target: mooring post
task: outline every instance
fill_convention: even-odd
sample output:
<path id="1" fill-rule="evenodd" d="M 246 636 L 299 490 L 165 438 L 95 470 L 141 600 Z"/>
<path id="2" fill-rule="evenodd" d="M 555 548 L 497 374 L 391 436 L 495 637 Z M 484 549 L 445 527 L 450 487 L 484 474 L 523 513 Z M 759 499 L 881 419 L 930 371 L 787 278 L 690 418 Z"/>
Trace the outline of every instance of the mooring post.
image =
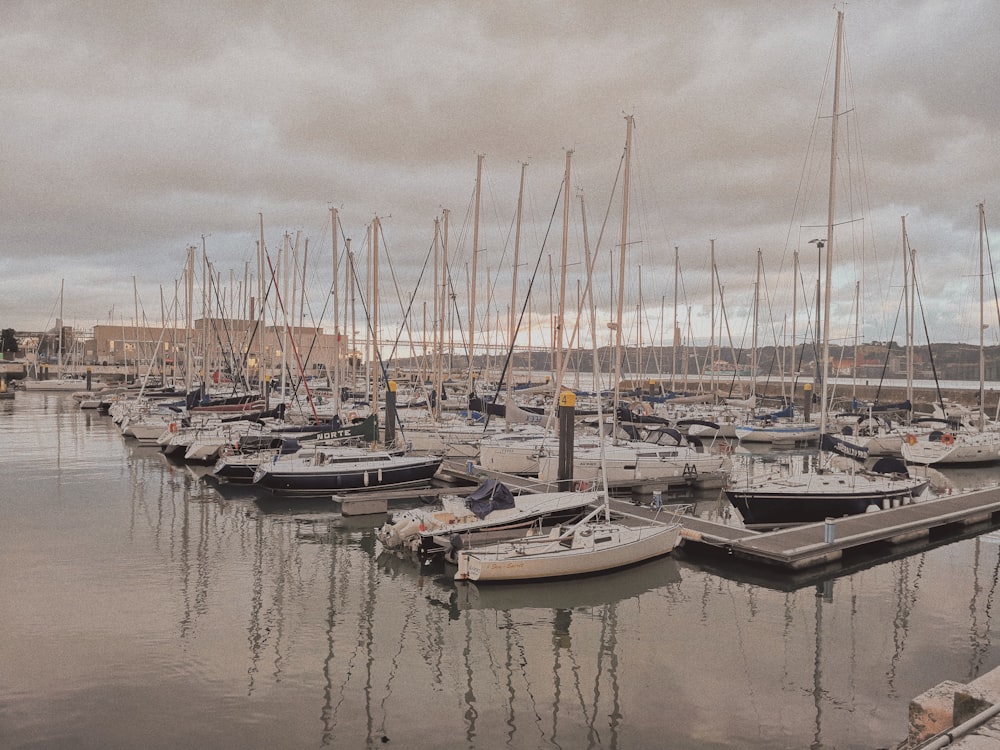
<path id="1" fill-rule="evenodd" d="M 572 489 L 574 454 L 575 400 L 575 394 L 567 391 L 560 394 L 559 401 L 559 455 L 557 475 L 557 483 L 559 491 L 567 491 Z"/>
<path id="2" fill-rule="evenodd" d="M 835 540 L 835 528 L 834 519 L 830 518 L 826 518 L 824 524 L 824 542 L 831 545 Z"/>
<path id="3" fill-rule="evenodd" d="M 396 409 L 397 385 L 395 381 L 389 379 L 387 388 L 386 397 L 385 435 L 384 442 L 387 447 L 392 445 L 395 439 L 396 423 Z"/>

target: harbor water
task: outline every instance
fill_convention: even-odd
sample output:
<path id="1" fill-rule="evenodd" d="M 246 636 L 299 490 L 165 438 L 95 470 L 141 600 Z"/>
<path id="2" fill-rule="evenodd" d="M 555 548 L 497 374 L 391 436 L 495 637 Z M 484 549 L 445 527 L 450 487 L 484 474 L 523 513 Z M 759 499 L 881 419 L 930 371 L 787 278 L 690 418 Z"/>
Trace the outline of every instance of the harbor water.
<path id="1" fill-rule="evenodd" d="M 888 748 L 905 738 L 909 699 L 945 680 L 966 682 L 1000 665 L 1000 635 L 994 616 L 1000 567 L 1000 532 L 987 532 L 802 584 L 731 560 L 706 559 L 680 549 L 669 558 L 616 573 L 572 581 L 488 587 L 453 583 L 453 568 L 384 551 L 374 536 L 381 517 L 340 518 L 334 501 L 290 502 L 215 483 L 203 470 L 170 463 L 156 450 L 125 441 L 107 416 L 79 409 L 70 395 L 22 392 L 0 403 L 0 482 L 0 748 L 593 748 Z M 958 486 L 992 483 L 999 470 L 977 469 L 955 474 Z M 699 512 L 720 512 L 718 490 L 698 499 Z"/>

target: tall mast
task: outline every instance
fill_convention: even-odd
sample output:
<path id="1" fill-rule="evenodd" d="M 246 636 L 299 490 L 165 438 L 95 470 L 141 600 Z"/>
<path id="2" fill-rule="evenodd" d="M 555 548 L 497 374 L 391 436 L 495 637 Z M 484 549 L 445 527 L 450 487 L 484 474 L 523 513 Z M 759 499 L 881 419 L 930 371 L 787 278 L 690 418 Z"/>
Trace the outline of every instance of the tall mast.
<path id="1" fill-rule="evenodd" d="M 820 434 L 825 433 L 827 423 L 829 351 L 832 275 L 833 267 L 833 238 L 835 211 L 837 141 L 839 126 L 839 102 L 841 78 L 842 37 L 843 29 L 843 11 L 837 11 L 837 22 L 835 68 L 832 114 L 830 172 L 826 244 L 827 248 L 823 306 L 822 381 L 820 425 Z"/>
<path id="2" fill-rule="evenodd" d="M 288 328 L 289 314 L 283 309 L 284 305 L 283 300 L 289 300 L 289 283 L 290 237 L 287 231 L 283 234 L 283 242 L 276 265 L 278 270 L 278 282 L 283 284 L 284 288 L 280 289 L 276 286 L 275 313 L 275 325 L 280 319 L 286 323 L 282 328 L 281 342 L 280 373 L 279 379 L 281 399 L 286 399 L 286 354 L 288 346 Z M 292 315 L 291 320 L 294 320 L 294 311 Z"/>
<path id="3" fill-rule="evenodd" d="M 789 353 L 789 365 L 791 368 L 792 391 L 794 396 L 795 385 L 797 381 L 796 375 L 797 371 L 795 359 L 797 316 L 797 294 L 799 279 L 799 251 L 795 250 L 793 254 L 793 306 L 791 326 L 791 345 Z"/>
<path id="4" fill-rule="evenodd" d="M 336 414 L 340 413 L 342 404 L 341 397 L 341 365 L 342 335 L 340 323 L 339 295 L 338 212 L 335 207 L 331 207 L 332 245 L 332 280 L 331 291 L 333 299 L 334 348 L 333 359 L 332 387 Z"/>
<path id="5" fill-rule="evenodd" d="M 447 369 L 450 378 L 452 370 L 452 359 L 454 348 L 454 331 L 451 322 L 452 311 L 450 291 L 450 279 L 448 254 L 449 240 L 449 225 L 450 209 L 443 209 L 442 262 L 443 277 L 442 282 L 442 316 L 441 320 L 442 330 L 442 346 L 444 346 L 444 333 L 447 320 L 448 344 L 447 350 L 448 352 Z M 443 397 L 443 391 L 438 395 Z"/>
<path id="6" fill-rule="evenodd" d="M 617 446 L 618 402 L 620 397 L 621 375 L 621 348 L 622 344 L 624 281 L 626 268 L 626 251 L 628 244 L 628 208 L 630 181 L 630 163 L 632 134 L 634 123 L 633 115 L 627 115 L 626 120 L 627 126 L 623 188 L 622 216 L 617 308 L 615 328 L 614 402 L 612 411 L 613 417 L 613 441 Z"/>
<path id="7" fill-rule="evenodd" d="M 439 416 L 442 383 L 443 353 L 443 307 L 441 303 L 443 296 L 443 289 L 439 286 L 440 258 L 440 218 L 434 217 L 434 237 L 433 241 L 434 253 L 434 273 L 433 280 L 434 284 L 432 324 L 433 325 L 432 340 L 433 363 L 432 368 L 432 388 L 436 395 L 431 408 L 432 416 Z"/>
<path id="8" fill-rule="evenodd" d="M 193 285 L 195 254 L 196 248 L 193 244 L 187 247 L 185 302 L 185 391 L 190 390 L 193 378 L 192 334 L 193 322 Z"/>
<path id="9" fill-rule="evenodd" d="M 509 311 L 508 332 L 510 352 L 514 352 L 516 337 L 516 329 L 517 285 L 518 277 L 524 188 L 527 163 L 522 162 L 517 207 L 515 231 L 511 301 Z M 505 403 L 505 409 L 512 409 L 513 403 L 513 353 L 511 363 L 511 370 L 507 375 Z M 509 426 L 510 422 L 505 419 L 505 423 Z"/>
<path id="10" fill-rule="evenodd" d="M 371 413 L 376 414 L 378 410 L 378 394 L 379 378 L 381 366 L 379 353 L 379 244 L 380 222 L 377 216 L 373 219 L 371 227 L 371 277 L 372 281 L 370 302 L 369 306 L 370 310 L 372 331 L 371 368 Z"/>
<path id="11" fill-rule="evenodd" d="M 258 313 L 260 323 L 258 327 L 259 332 L 258 379 L 258 387 L 262 396 L 265 394 L 267 385 L 265 382 L 264 367 L 266 323 L 265 304 L 266 275 L 264 234 L 263 215 L 261 211 L 259 218 L 258 265 Z M 191 272 L 193 275 L 193 255 L 192 258 L 192 268 Z"/>
<path id="12" fill-rule="evenodd" d="M 345 238 L 345 252 L 349 265 L 347 284 L 350 309 L 350 349 L 349 360 L 351 367 L 351 388 L 353 391 L 357 384 L 358 353 L 357 342 L 356 305 L 356 274 L 355 257 L 351 249 L 351 238 Z"/>
<path id="13" fill-rule="evenodd" d="M 912 404 L 913 392 L 913 301 L 910 295 L 911 288 L 910 251 L 904 214 L 901 218 L 901 227 L 903 243 L 903 275 L 904 283 L 903 287 L 906 346 L 905 358 L 906 374 L 906 400 Z"/>
<path id="14" fill-rule="evenodd" d="M 675 245 L 674 282 L 673 316 L 672 339 L 672 343 L 671 390 L 676 392 L 677 352 L 680 341 L 677 310 L 678 302 L 679 266 L 679 248 Z"/>
<path id="15" fill-rule="evenodd" d="M 756 273 L 754 289 L 753 318 L 752 346 L 751 359 L 751 394 L 756 396 L 756 387 L 758 364 L 758 349 L 759 343 L 758 339 L 759 319 L 760 297 L 760 282 L 762 259 L 762 251 L 758 249 L 757 254 Z"/>
<path id="16" fill-rule="evenodd" d="M 979 342 L 979 404 L 978 427 L 979 432 L 984 431 L 985 416 L 984 412 L 985 406 L 985 391 L 984 387 L 985 379 L 985 362 L 984 339 L 985 322 L 984 311 L 984 245 L 985 223 L 984 203 L 979 203 L 977 207 L 979 216 L 979 288 L 980 302 L 979 307 L 980 311 Z"/>
<path id="17" fill-rule="evenodd" d="M 715 240 L 711 238 L 710 243 L 710 334 L 708 357 L 708 364 L 713 365 L 716 359 L 715 353 L 716 307 L 715 295 L 717 279 L 716 275 L 715 252 Z M 716 390 L 716 373 L 713 366 L 711 377 L 711 384 L 714 399 Z"/>
<path id="18" fill-rule="evenodd" d="M 570 173 L 572 150 L 567 150 L 566 154 L 563 191 L 563 232 L 561 250 L 560 279 L 556 328 L 555 353 L 556 357 L 556 389 L 555 396 L 558 401 L 560 396 L 563 373 L 563 348 L 565 324 L 565 301 L 568 249 L 569 207 L 570 201 L 569 191 L 570 187 Z"/>
<path id="19" fill-rule="evenodd" d="M 477 166 L 475 192 L 473 239 L 472 261 L 470 287 L 468 352 L 469 362 L 468 380 L 469 378 L 468 395 L 472 394 L 474 390 L 474 345 L 476 305 L 477 268 L 479 245 L 479 231 L 481 200 L 481 184 L 482 166 L 484 155 L 480 153 L 477 157 Z"/>
<path id="20" fill-rule="evenodd" d="M 64 279 L 62 278 L 60 288 L 60 301 L 58 327 L 58 344 L 57 357 L 58 377 L 64 377 L 63 368 L 63 360 L 64 338 L 63 333 L 64 329 L 63 320 Z"/>

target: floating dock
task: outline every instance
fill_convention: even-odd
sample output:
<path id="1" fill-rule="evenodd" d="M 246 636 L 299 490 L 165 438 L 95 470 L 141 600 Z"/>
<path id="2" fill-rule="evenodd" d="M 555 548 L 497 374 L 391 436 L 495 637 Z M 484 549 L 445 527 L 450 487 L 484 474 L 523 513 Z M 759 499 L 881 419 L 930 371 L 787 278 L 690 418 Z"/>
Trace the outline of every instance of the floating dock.
<path id="1" fill-rule="evenodd" d="M 767 532 L 758 532 L 693 517 L 682 517 L 682 537 L 685 548 L 689 545 L 714 547 L 742 559 L 795 571 L 839 561 L 845 552 L 875 545 L 903 545 L 929 538 L 932 534 L 958 530 L 982 524 L 995 524 L 1000 513 L 1000 487 L 966 493 L 950 495 L 883 510 Z"/>

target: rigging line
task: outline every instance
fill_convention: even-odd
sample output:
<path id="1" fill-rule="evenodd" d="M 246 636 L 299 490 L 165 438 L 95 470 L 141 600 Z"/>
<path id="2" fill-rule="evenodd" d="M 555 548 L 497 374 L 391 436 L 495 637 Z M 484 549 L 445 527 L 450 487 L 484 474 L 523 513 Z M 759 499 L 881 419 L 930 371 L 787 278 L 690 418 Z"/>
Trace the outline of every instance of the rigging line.
<path id="1" fill-rule="evenodd" d="M 410 330 L 409 321 L 413 308 L 413 303 L 420 288 L 422 280 L 433 255 L 434 243 L 432 241 L 428 248 L 425 258 L 412 293 L 403 314 L 403 318 L 400 325 L 389 356 L 390 361 L 395 357 L 402 335 L 404 329 L 410 334 L 412 343 L 412 331 Z M 390 270 L 392 270 L 391 259 L 390 261 Z M 426 340 L 426 331 L 424 335 Z"/>
<path id="2" fill-rule="evenodd" d="M 378 226 L 382 243 L 381 248 L 384 254 L 389 267 L 390 274 L 399 307 L 403 310 L 403 299 L 398 280 L 389 250 L 388 243 L 382 230 L 381 221 Z M 405 328 L 409 331 L 407 320 L 404 315 L 404 319 L 401 324 L 401 328 Z M 389 358 L 391 360 L 395 353 L 395 348 Z M 427 262 L 425 259 L 425 267 Z M 412 339 L 412 331 L 411 333 L 411 341 Z"/>
<path id="3" fill-rule="evenodd" d="M 775 354 L 770 360 L 767 372 L 764 381 L 765 389 L 770 383 L 771 377 L 774 372 L 775 368 L 779 366 L 779 360 L 777 354 L 780 338 L 779 331 L 777 327 L 772 303 L 772 299 L 768 292 L 768 286 L 765 267 L 762 262 L 761 267 L 761 284 L 763 291 L 763 296 L 760 295 L 760 289 L 757 294 L 763 299 L 766 310 L 768 323 L 770 324 L 770 332 L 772 344 L 772 350 Z M 782 386 L 781 400 L 783 404 L 785 401 L 785 396 L 784 389 Z M 762 346 L 758 343 L 758 353 Z M 781 376 L 785 373 L 780 372 Z"/>
<path id="4" fill-rule="evenodd" d="M 219 294 L 218 285 L 212 265 L 209 261 L 208 268 L 210 272 L 207 281 L 210 298 L 213 294 L 218 309 L 222 312 L 222 330 L 225 335 L 225 342 L 220 338 L 218 330 L 219 321 L 216 315 L 210 316 L 209 320 L 218 343 L 228 350 L 228 354 L 223 354 L 225 363 L 230 366 L 246 388 L 249 389 L 249 382 L 244 368 L 240 366 L 240 362 L 235 356 L 235 348 L 231 333 L 228 319 L 224 312 L 224 306 Z M 233 383 L 232 393 L 235 394 L 237 384 Z"/>
<path id="5" fill-rule="evenodd" d="M 374 338 L 374 330 L 372 323 L 368 305 L 365 299 L 364 291 L 361 286 L 361 282 L 357 272 L 357 268 L 353 267 L 354 282 L 359 294 L 368 332 Z M 374 356 L 380 372 L 382 376 L 382 382 L 388 383 L 388 372 L 385 359 L 382 356 L 378 347 L 374 347 Z M 397 419 L 397 426 L 402 433 L 403 429 L 401 424 Z M 377 405 L 377 394 L 372 394 L 374 403 Z M 306 390 L 312 404 L 307 383 Z"/>
<path id="6" fill-rule="evenodd" d="M 989 266 L 994 296 L 994 303 L 997 309 L 998 324 L 1000 322 L 1000 296 L 998 293 L 995 270 L 993 264 L 992 255 L 989 244 L 989 236 L 985 222 L 985 211 L 983 211 L 983 234 L 985 241 L 986 256 L 989 262 Z"/>
<path id="7" fill-rule="evenodd" d="M 902 297 L 897 307 L 897 314 L 893 324 L 888 342 L 881 372 L 880 373 L 879 382 L 875 392 L 874 400 L 875 405 L 879 403 L 882 386 L 887 374 L 890 361 L 891 349 L 891 343 L 894 341 L 895 333 L 898 328 L 900 313 L 902 306 Z"/>
<path id="8" fill-rule="evenodd" d="M 928 343 L 928 355 L 930 360 L 935 387 L 939 403 L 943 412 L 947 415 L 947 411 L 943 395 L 941 390 L 932 349 L 930 345 L 930 340 L 920 287 L 916 283 L 914 291 L 920 310 L 921 316 L 921 321 L 924 329 L 925 339 Z M 912 262 L 914 273 L 914 278 L 916 278 L 916 259 L 914 258 Z"/>
<path id="9" fill-rule="evenodd" d="M 540 248 L 533 272 L 529 280 L 523 304 L 514 330 L 511 335 L 511 339 L 497 383 L 497 389 L 494 395 L 494 402 L 499 395 L 502 385 L 513 356 L 514 343 L 523 321 L 531 298 L 532 289 L 545 252 L 546 245 L 560 204 L 560 199 L 567 187 L 564 179 L 560 186 Z M 488 425 L 491 417 L 488 408 L 484 424 L 484 432 Z M 557 374 L 556 386 L 560 384 L 561 380 Z M 550 422 L 555 410 L 553 409 L 549 416 Z M 556 403 L 558 403 L 559 394 L 556 393 Z"/>
<path id="10" fill-rule="evenodd" d="M 592 292 L 593 276 L 601 244 L 603 240 L 617 192 L 618 183 L 622 175 L 625 157 L 625 153 L 623 150 L 613 184 L 610 191 L 605 213 L 590 259 L 590 264 L 587 269 L 585 285 L 577 309 L 571 340 L 576 337 L 581 322 L 584 318 L 583 313 L 583 300 Z M 594 382 L 594 390 L 599 394 L 601 390 L 600 383 Z M 562 373 L 556 373 L 557 383 L 561 383 Z M 592 336 L 596 344 L 598 332 L 594 329 Z M 613 282 L 613 263 L 612 268 L 612 280 L 611 289 L 613 294 L 615 286 Z M 611 304 L 613 308 L 613 298 Z"/>
<path id="11" fill-rule="evenodd" d="M 318 423 L 320 420 L 309 387 L 308 382 L 304 382 L 307 399 L 313 413 L 314 418 Z M 287 330 L 289 326 L 287 318 L 287 313 L 281 295 L 280 291 L 275 285 L 276 298 L 281 309 L 284 319 L 284 324 Z M 296 360 L 300 373 L 302 370 L 302 363 L 294 335 L 291 335 L 291 342 L 292 350 Z M 275 271 L 269 253 L 265 252 L 265 257 L 267 261 L 272 280 L 275 278 Z M 281 397 L 284 398 L 284 393 Z"/>
<path id="12" fill-rule="evenodd" d="M 429 247 L 422 267 L 406 310 L 404 311 L 403 320 L 399 328 L 397 336 L 394 342 L 388 358 L 390 362 L 394 359 L 402 334 L 404 327 L 410 334 L 412 343 L 412 332 L 409 326 L 409 317 L 412 311 L 413 302 L 420 287 L 421 282 L 429 264 L 434 250 L 434 242 L 432 241 Z M 405 435 L 405 428 L 403 420 L 399 419 L 398 406 L 393 406 L 397 413 L 397 424 L 401 433 Z M 426 332 L 423 333 L 426 340 Z M 390 269 L 392 268 L 390 260 Z"/>
<path id="13" fill-rule="evenodd" d="M 241 364 L 246 365 L 250 355 L 251 345 L 259 330 L 262 340 L 264 335 L 264 331 L 260 329 L 262 321 L 266 313 L 266 303 L 275 284 L 273 276 L 268 281 L 263 297 L 260 301 L 260 311 L 258 316 L 249 332 L 246 349 L 240 358 Z M 263 389 L 263 379 L 258 373 L 259 386 Z M 262 361 L 259 369 L 264 366 Z"/>
<path id="14" fill-rule="evenodd" d="M 507 231 L 507 235 L 503 243 L 501 253 L 497 263 L 497 268 L 500 269 L 506 260 L 512 237 L 516 228 L 517 216 L 516 211 L 511 220 Z M 496 291 L 500 282 L 500 274 L 497 273 L 490 284 L 488 297 L 491 302 L 488 308 L 492 306 L 492 302 L 496 297 Z M 513 272 L 515 276 L 518 272 L 518 269 L 514 267 Z M 512 335 L 508 330 L 508 336 Z"/>

